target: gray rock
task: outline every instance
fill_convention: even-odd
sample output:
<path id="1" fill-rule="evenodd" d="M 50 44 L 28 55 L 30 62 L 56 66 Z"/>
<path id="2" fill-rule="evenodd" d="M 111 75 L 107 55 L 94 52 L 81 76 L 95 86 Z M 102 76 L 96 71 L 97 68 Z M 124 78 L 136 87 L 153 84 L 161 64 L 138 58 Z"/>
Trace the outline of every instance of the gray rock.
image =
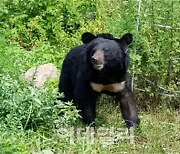
<path id="1" fill-rule="evenodd" d="M 36 87 L 40 87 L 43 86 L 46 81 L 51 78 L 58 78 L 58 73 L 57 69 L 55 65 L 51 63 L 47 64 L 45 64 L 31 68 L 25 73 L 25 79 L 30 83 L 36 86 Z"/>

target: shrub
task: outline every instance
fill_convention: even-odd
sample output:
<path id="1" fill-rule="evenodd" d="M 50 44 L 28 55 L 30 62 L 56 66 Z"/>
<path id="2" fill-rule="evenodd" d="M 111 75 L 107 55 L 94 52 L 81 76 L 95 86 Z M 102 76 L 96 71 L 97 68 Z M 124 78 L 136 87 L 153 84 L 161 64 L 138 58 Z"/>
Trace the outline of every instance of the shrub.
<path id="1" fill-rule="evenodd" d="M 84 26 L 85 23 L 92 18 L 92 15 L 96 9 L 95 2 L 94 0 L 86 1 L 85 0 L 81 1 L 74 0 L 70 1 L 58 0 L 53 1 L 47 0 L 37 0 L 39 1 L 29 0 L 25 1 L 19 0 L 13 1 L 3 0 L 1 6 L 2 10 L 0 12 L 0 17 L 1 19 L 0 24 L 3 28 L 11 30 L 10 31 L 6 31 L 10 36 L 21 44 L 24 48 L 31 49 L 34 45 L 37 40 L 49 41 L 53 44 L 62 43 L 69 37 L 79 29 Z"/>
<path id="2" fill-rule="evenodd" d="M 77 120 L 78 113 L 75 107 L 70 103 L 62 104 L 64 103 L 58 102 L 56 106 L 54 103 L 56 99 L 57 91 L 48 91 L 48 88 L 37 89 L 31 86 L 26 85 L 20 80 L 15 80 L 8 75 L 4 75 L 0 74 L 0 103 L 1 101 L 0 108 L 0 121 L 6 124 L 6 126 L 11 128 L 14 127 L 27 129 L 28 128 L 33 128 L 35 129 L 42 126 L 48 129 L 53 128 L 58 125 L 62 126 L 66 126 L 73 123 Z M 61 114 L 61 116 L 58 115 Z"/>

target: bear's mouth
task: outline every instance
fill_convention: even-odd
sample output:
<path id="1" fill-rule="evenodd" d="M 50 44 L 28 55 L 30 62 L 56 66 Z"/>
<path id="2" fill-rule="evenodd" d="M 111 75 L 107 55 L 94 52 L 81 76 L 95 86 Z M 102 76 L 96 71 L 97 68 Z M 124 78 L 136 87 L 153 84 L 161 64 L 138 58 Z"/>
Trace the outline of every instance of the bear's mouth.
<path id="1" fill-rule="evenodd" d="M 104 65 L 102 64 L 98 64 L 100 65 L 94 65 L 94 69 L 101 70 L 103 69 Z"/>

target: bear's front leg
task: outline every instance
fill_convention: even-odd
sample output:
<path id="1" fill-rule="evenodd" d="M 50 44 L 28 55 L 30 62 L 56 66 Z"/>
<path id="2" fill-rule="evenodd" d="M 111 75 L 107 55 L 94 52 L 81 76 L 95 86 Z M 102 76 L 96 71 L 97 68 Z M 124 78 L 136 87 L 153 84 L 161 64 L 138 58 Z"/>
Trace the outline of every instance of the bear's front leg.
<path id="1" fill-rule="evenodd" d="M 123 117 L 126 123 L 128 128 L 135 126 L 138 126 L 140 122 L 138 115 L 137 105 L 136 104 L 134 99 L 133 94 L 130 88 L 127 87 L 121 91 L 117 94 L 117 98 L 119 102 L 120 100 L 120 106 L 122 114 Z"/>
<path id="2" fill-rule="evenodd" d="M 78 109 L 80 109 L 80 114 L 84 123 L 89 125 L 90 124 L 92 123 L 94 126 L 95 122 L 94 124 L 96 116 L 96 101 L 91 99 L 91 101 L 86 99 L 87 100 L 83 99 L 85 100 L 77 100 L 78 105 Z"/>
<path id="3" fill-rule="evenodd" d="M 82 85 L 78 85 L 78 86 L 75 90 L 75 103 L 77 107 L 80 111 L 80 114 L 84 123 L 89 125 L 90 124 L 94 122 L 95 121 L 96 115 L 96 102 L 98 95 L 97 93 L 90 89 L 90 87 L 85 87 L 85 85 L 81 84 Z M 94 125 L 96 123 L 92 124 Z"/>

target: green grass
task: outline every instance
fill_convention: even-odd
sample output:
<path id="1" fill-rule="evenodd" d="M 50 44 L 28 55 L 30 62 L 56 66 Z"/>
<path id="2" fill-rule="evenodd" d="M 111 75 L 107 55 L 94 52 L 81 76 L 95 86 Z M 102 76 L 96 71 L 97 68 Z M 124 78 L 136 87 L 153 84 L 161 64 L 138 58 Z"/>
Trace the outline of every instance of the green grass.
<path id="1" fill-rule="evenodd" d="M 178 153 L 180 150 L 179 143 L 180 145 L 180 135 L 179 128 L 180 130 L 179 122 L 180 124 L 179 112 L 165 108 L 160 108 L 144 112 L 145 111 L 140 111 L 141 124 L 139 129 L 135 133 L 134 137 L 135 145 L 131 144 L 129 139 L 121 140 L 114 144 L 108 145 L 104 145 L 98 137 L 99 136 L 95 137 L 93 144 L 86 143 L 86 139 L 75 139 L 74 144 L 70 144 L 69 138 L 60 139 L 55 129 L 45 130 L 42 128 L 36 131 L 30 130 L 25 130 L 21 129 L 16 132 L 13 130 L 6 129 L 1 131 L 0 144 L 0 148 L 2 153 L 26 153 L 35 152 L 40 153 L 44 150 L 49 150 L 55 153 Z M 101 100 L 98 105 L 97 126 L 96 130 L 100 127 L 108 128 L 112 127 L 117 128 L 125 128 L 120 114 L 119 109 L 116 104 L 111 103 Z M 73 127 L 82 127 L 82 124 L 78 124 Z"/>

